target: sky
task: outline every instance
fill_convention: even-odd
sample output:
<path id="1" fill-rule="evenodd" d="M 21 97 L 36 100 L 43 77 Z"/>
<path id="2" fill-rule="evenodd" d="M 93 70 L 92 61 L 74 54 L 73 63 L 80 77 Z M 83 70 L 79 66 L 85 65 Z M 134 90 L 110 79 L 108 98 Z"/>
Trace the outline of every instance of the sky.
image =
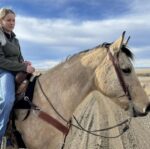
<path id="1" fill-rule="evenodd" d="M 126 37 L 131 36 L 128 46 L 135 55 L 135 59 L 133 63 L 134 67 L 150 67 L 150 0 L 0 0 L 0 8 L 5 7 L 10 8 L 14 10 L 16 14 L 16 25 L 14 31 L 16 35 L 20 42 L 22 53 L 25 60 L 32 61 L 33 65 L 38 69 L 47 69 L 52 67 L 65 60 L 69 56 L 79 52 L 87 49 L 92 48 L 105 42 L 112 42 L 121 36 L 122 32 L 126 30 Z"/>

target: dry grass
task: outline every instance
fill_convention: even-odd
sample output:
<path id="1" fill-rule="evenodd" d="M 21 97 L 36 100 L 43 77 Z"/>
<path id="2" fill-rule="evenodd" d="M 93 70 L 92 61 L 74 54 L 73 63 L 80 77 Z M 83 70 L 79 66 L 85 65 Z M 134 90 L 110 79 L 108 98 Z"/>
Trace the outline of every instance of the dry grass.
<path id="1" fill-rule="evenodd" d="M 136 72 L 140 81 L 142 85 L 142 86 L 149 97 L 150 100 L 150 68 L 148 69 L 136 69 Z"/>
<path id="2" fill-rule="evenodd" d="M 139 76 L 145 76 L 150 77 L 150 68 L 148 69 L 136 69 L 136 74 Z"/>

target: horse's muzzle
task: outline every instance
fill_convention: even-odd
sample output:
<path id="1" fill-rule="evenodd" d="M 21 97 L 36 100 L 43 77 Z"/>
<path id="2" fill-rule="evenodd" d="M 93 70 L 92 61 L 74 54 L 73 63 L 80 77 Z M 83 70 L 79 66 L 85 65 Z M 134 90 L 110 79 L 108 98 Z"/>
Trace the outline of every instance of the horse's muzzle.
<path id="1" fill-rule="evenodd" d="M 135 106 L 133 108 L 133 117 L 137 117 L 146 116 L 150 111 L 150 102 L 148 105 L 141 110 Z"/>

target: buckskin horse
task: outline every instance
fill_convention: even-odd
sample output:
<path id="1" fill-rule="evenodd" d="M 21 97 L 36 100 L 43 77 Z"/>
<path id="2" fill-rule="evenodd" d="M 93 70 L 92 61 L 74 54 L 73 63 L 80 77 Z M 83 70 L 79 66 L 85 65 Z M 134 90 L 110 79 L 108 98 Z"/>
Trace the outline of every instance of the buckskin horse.
<path id="1" fill-rule="evenodd" d="M 67 124 L 65 120 L 69 121 L 73 114 L 75 110 L 86 98 L 91 92 L 96 90 L 105 96 L 106 96 L 120 107 L 125 110 L 132 109 L 132 116 L 142 115 L 146 114 L 149 105 L 149 101 L 135 73 L 132 63 L 133 54 L 131 52 L 127 47 L 127 42 L 129 42 L 125 40 L 125 31 L 116 41 L 110 44 L 104 44 L 96 47 L 92 49 L 86 50 L 74 55 L 65 61 L 59 64 L 55 67 L 47 71 L 47 72 L 40 76 L 36 84 L 34 92 L 33 103 L 39 107 L 42 111 L 46 112 L 46 114 L 51 116 L 58 121 L 63 125 L 67 127 Z M 16 121 L 16 125 L 18 130 L 19 130 L 26 145 L 30 149 L 61 149 L 63 141 L 65 136 L 61 131 L 57 129 L 52 125 L 46 122 L 39 118 L 38 113 L 33 109 L 27 119 L 23 121 Z"/>

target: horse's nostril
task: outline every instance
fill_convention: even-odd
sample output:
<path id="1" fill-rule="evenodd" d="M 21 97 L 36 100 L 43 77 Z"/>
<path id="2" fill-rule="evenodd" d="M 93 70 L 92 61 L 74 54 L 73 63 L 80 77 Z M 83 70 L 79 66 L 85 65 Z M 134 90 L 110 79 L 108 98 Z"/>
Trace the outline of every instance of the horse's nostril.
<path id="1" fill-rule="evenodd" d="M 145 112 L 148 113 L 150 112 L 150 102 L 146 108 Z"/>
<path id="2" fill-rule="evenodd" d="M 139 117 L 146 116 L 150 110 L 150 103 L 147 107 L 143 108 L 143 110 L 134 105 L 133 110 L 133 117 Z"/>

